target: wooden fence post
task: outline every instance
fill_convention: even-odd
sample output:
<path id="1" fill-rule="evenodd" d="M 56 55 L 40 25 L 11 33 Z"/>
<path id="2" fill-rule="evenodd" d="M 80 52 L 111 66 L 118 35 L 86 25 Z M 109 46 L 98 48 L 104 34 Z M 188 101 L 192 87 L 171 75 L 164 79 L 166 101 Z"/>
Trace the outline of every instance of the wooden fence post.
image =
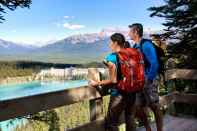
<path id="1" fill-rule="evenodd" d="M 103 103 L 102 96 L 101 98 L 93 99 L 95 100 L 90 100 L 90 104 L 89 102 L 90 106 L 89 104 L 90 114 L 90 121 L 93 121 L 98 119 L 102 117 L 103 117 L 103 105 L 102 107 Z"/>
<path id="2" fill-rule="evenodd" d="M 98 98 L 97 98 L 89 101 L 90 118 L 90 121 L 93 121 L 98 119 L 102 117 L 103 115 L 103 101 L 102 97 Z M 88 78 L 89 80 L 100 81 L 101 79 L 101 75 L 98 69 L 94 68 L 89 68 L 88 71 Z"/>

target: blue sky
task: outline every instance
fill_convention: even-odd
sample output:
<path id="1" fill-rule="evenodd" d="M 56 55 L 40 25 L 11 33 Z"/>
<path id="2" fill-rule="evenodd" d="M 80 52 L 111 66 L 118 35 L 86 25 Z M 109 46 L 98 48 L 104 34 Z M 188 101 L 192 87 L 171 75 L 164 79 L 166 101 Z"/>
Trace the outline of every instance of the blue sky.
<path id="1" fill-rule="evenodd" d="M 163 19 L 149 17 L 150 13 L 147 9 L 148 7 L 161 5 L 163 0 L 32 0 L 32 4 L 30 9 L 21 9 L 19 8 L 13 12 L 11 11 L 4 15 L 7 20 L 2 24 L 0 24 L 0 38 L 6 40 L 18 42 L 22 42 L 28 44 L 38 44 L 41 42 L 51 41 L 61 39 L 69 36 L 75 34 L 91 33 L 95 32 L 99 32 L 103 29 L 116 27 L 127 28 L 127 25 L 135 22 L 139 22 L 143 24 L 145 28 L 149 28 L 152 30 L 158 30 L 163 28 L 161 24 Z"/>

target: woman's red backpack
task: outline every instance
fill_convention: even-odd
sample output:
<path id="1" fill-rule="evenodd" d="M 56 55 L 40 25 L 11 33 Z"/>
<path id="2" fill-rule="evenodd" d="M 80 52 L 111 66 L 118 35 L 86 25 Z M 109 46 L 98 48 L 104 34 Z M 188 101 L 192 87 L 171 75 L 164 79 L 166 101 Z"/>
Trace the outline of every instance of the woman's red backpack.
<path id="1" fill-rule="evenodd" d="M 131 92 L 135 92 L 142 91 L 142 90 L 144 86 L 145 77 L 144 66 L 143 54 L 139 51 L 137 49 L 131 48 L 124 48 L 126 49 L 122 49 L 118 54 L 117 52 L 118 64 L 120 69 L 119 71 L 121 75 L 118 80 L 117 87 L 119 90 L 127 93 Z"/>

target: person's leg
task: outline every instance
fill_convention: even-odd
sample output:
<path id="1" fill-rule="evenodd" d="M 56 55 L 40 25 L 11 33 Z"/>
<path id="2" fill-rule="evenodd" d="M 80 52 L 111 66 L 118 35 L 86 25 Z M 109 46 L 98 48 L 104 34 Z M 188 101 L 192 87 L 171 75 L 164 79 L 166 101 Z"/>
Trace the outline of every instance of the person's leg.
<path id="1" fill-rule="evenodd" d="M 136 104 L 135 106 L 136 94 L 134 93 L 130 94 L 129 94 L 124 97 L 125 99 L 124 98 L 125 104 L 125 119 L 126 127 L 126 131 L 136 131 L 135 117 L 136 111 Z"/>
<path id="2" fill-rule="evenodd" d="M 158 131 L 162 131 L 163 127 L 163 119 L 162 112 L 161 112 L 159 103 L 153 103 L 149 105 L 151 106 L 150 107 L 154 114 L 156 120 L 157 130 Z"/>
<path id="3" fill-rule="evenodd" d="M 140 119 L 138 120 L 141 120 L 144 125 L 144 126 L 146 130 L 147 131 L 151 131 L 151 128 L 149 124 L 148 115 L 147 116 L 148 112 L 146 111 L 148 111 L 145 98 L 144 95 L 144 93 L 142 92 L 140 92 L 136 94 L 136 117 Z"/>
<path id="4" fill-rule="evenodd" d="M 123 99 L 122 95 L 117 95 L 119 96 L 111 96 L 110 99 L 108 110 L 108 111 L 105 121 L 105 129 L 108 131 L 118 131 L 119 122 L 119 118 L 124 108 Z"/>
<path id="5" fill-rule="evenodd" d="M 162 131 L 163 126 L 162 113 L 160 109 L 159 101 L 158 86 L 158 82 L 159 81 L 155 80 L 152 82 L 151 82 L 147 80 L 146 80 L 145 84 L 144 93 L 148 106 L 150 107 L 153 112 L 155 116 L 157 128 L 157 131 Z"/>
<path id="6" fill-rule="evenodd" d="M 147 107 L 143 107 L 139 106 L 136 108 L 136 115 L 143 123 L 146 130 L 147 131 L 151 131 L 151 126 L 150 128 L 147 112 L 148 114 L 147 109 Z"/>

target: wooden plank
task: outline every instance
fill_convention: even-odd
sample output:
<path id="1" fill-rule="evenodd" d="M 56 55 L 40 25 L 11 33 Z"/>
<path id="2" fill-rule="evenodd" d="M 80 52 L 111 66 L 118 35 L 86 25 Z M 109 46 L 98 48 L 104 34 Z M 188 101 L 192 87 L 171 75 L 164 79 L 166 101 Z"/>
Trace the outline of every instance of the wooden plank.
<path id="1" fill-rule="evenodd" d="M 174 79 L 178 79 L 193 80 L 197 80 L 197 70 L 185 69 L 174 69 L 170 70 L 167 70 L 165 74 L 166 76 L 164 77 L 168 80 Z"/>
<path id="2" fill-rule="evenodd" d="M 175 100 L 174 101 L 175 98 L 174 93 L 170 93 L 170 94 L 162 96 L 160 96 L 160 101 L 159 101 L 161 106 L 167 106 L 167 107 L 171 105 Z"/>
<path id="3" fill-rule="evenodd" d="M 197 119 L 189 118 L 185 118 L 175 117 L 167 115 L 164 118 L 164 125 L 163 130 L 166 131 L 197 131 Z M 104 131 L 104 121 L 105 123 L 104 119 L 99 119 L 99 120 L 91 122 L 73 129 L 67 130 L 65 131 Z M 156 125 L 157 124 L 153 123 L 151 125 L 152 130 L 155 131 L 156 129 Z M 136 131 L 145 131 L 144 127 L 140 127 L 136 129 L 138 130 Z"/>
<path id="4" fill-rule="evenodd" d="M 4 101 L 0 101 L 0 121 L 27 115 L 54 108 L 79 102 L 85 100 L 90 100 L 98 98 L 102 97 L 101 96 L 97 91 L 95 88 L 86 86 L 82 87 L 54 92 L 38 95 L 21 98 L 10 100 Z M 178 95 L 172 96 L 168 95 L 168 96 L 161 97 L 161 104 L 168 104 L 174 100 L 177 102 L 181 102 L 192 103 L 196 104 L 197 102 L 197 96 L 195 95 Z M 194 70 L 182 70 L 182 75 L 184 71 L 188 79 L 189 78 L 194 77 L 193 79 L 197 77 Z M 171 77 L 174 78 L 185 78 L 185 76 L 180 76 L 181 73 L 175 73 L 180 75 L 174 75 L 177 77 Z M 93 119 L 95 117 L 92 117 L 92 121 Z"/>
<path id="5" fill-rule="evenodd" d="M 177 117 L 166 115 L 164 118 L 164 125 L 163 130 L 166 131 L 197 131 L 197 119 L 192 118 L 178 117 Z M 157 124 L 153 123 L 151 125 L 152 130 L 155 131 L 156 131 L 156 125 Z M 140 127 L 142 128 L 138 128 L 137 131 L 145 131 L 144 127 Z"/>
<path id="6" fill-rule="evenodd" d="M 82 87 L 78 88 L 72 89 L 56 92 L 33 96 L 23 98 L 10 100 L 6 101 L 0 101 L 0 121 L 1 121 L 22 116 L 50 109 L 62 106 L 79 102 L 85 100 L 90 100 L 94 99 L 99 98 L 101 97 L 99 93 L 97 92 L 95 88 L 91 87 Z M 177 102 L 182 102 L 186 103 L 197 104 L 197 95 L 193 94 L 176 94 L 173 96 L 169 94 L 169 95 L 160 97 L 160 101 L 161 105 L 168 105 L 172 102 L 176 101 Z"/>
<path id="7" fill-rule="evenodd" d="M 197 105 L 197 94 L 184 94 L 176 93 L 175 92 L 174 97 L 175 102 L 180 103 L 194 104 Z"/>
<path id="8" fill-rule="evenodd" d="M 166 70 L 165 75 L 166 80 L 179 79 L 193 80 L 197 80 L 197 70 L 195 69 L 169 69 L 171 70 Z M 97 79 L 98 74 L 97 74 L 93 72 L 97 72 L 99 71 L 95 68 L 89 68 L 89 74 L 95 74 L 95 78 L 94 76 L 93 78 Z"/>
<path id="9" fill-rule="evenodd" d="M 5 101 L 0 101 L 0 121 L 27 115 L 54 108 L 62 106 L 79 102 L 84 100 L 88 100 L 95 99 L 102 96 L 97 92 L 95 88 L 86 86 L 84 87 L 83 87 L 71 89 L 55 92 L 39 95 L 26 97 L 22 98 Z"/>

